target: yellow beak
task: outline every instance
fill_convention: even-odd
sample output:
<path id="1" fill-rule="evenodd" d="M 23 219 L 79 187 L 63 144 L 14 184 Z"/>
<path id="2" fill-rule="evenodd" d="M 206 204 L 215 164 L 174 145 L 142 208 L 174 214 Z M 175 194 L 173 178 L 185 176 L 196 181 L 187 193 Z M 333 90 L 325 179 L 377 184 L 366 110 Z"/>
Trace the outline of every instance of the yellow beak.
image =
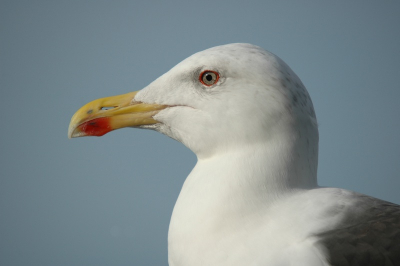
<path id="1" fill-rule="evenodd" d="M 143 125 L 149 125 L 159 123 L 157 120 L 153 119 L 153 116 L 162 110 L 168 107 L 167 105 L 149 104 L 133 101 L 134 98 L 138 91 L 121 95 L 103 98 L 95 100 L 82 107 L 72 116 L 68 131 L 68 137 L 70 138 L 86 136 L 101 136 L 113 130 L 126 127 L 137 127 Z"/>

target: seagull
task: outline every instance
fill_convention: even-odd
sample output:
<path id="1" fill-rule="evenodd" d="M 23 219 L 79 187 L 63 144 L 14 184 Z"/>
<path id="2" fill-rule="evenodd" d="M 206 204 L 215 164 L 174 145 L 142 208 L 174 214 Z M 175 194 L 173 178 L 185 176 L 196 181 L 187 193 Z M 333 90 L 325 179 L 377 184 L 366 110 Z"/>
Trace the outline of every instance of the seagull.
<path id="1" fill-rule="evenodd" d="M 278 266 L 295 265 L 308 266 L 331 265 L 400 265 L 400 206 L 392 203 L 343 189 L 317 186 L 318 149 L 318 126 L 312 101 L 304 85 L 295 73 L 277 56 L 257 46 L 246 44 L 236 43 L 214 47 L 197 53 L 189 57 L 141 90 L 121 95 L 98 99 L 83 106 L 72 117 L 68 133 L 69 138 L 88 136 L 101 136 L 113 130 L 128 127 L 151 129 L 166 135 L 182 143 L 196 154 L 198 161 L 184 183 L 172 214 L 168 235 L 168 261 L 170 266 L 226 266 L 262 266 L 269 265 Z"/>

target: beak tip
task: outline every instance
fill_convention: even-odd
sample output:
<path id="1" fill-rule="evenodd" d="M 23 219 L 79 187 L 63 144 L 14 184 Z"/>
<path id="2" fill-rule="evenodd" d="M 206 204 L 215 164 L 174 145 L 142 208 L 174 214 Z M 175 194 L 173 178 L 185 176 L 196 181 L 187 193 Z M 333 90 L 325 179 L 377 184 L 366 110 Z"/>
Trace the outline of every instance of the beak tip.
<path id="1" fill-rule="evenodd" d="M 76 138 L 78 137 L 85 136 L 84 132 L 83 132 L 78 128 L 80 127 L 74 127 L 70 126 L 68 130 L 68 139 Z"/>
<path id="2" fill-rule="evenodd" d="M 69 127 L 68 130 L 68 139 L 71 139 L 73 137 L 72 134 L 73 133 L 71 129 L 71 127 Z"/>
<path id="3" fill-rule="evenodd" d="M 74 132 L 69 131 L 68 134 L 68 139 L 71 139 L 75 137 L 73 133 Z"/>

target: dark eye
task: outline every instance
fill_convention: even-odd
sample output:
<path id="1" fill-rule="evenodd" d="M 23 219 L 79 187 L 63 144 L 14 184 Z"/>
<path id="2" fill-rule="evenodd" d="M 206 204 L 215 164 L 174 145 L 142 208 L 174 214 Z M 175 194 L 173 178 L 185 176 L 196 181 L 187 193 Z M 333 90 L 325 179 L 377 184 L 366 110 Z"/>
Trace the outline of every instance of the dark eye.
<path id="1" fill-rule="evenodd" d="M 214 84 L 219 80 L 219 76 L 218 72 L 213 71 L 209 70 L 205 70 L 200 74 L 199 79 L 201 83 L 207 86 L 210 86 Z"/>

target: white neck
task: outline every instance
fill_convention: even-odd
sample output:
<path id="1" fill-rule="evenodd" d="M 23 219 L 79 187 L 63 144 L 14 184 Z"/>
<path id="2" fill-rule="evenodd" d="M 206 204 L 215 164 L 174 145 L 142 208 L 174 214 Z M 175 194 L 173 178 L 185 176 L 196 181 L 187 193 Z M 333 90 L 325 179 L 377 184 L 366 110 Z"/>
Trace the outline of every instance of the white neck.
<path id="1" fill-rule="evenodd" d="M 227 152 L 204 159 L 200 159 L 186 180 L 183 186 L 172 215 L 169 232 L 169 248 L 170 264 L 175 265 L 182 265 L 171 261 L 182 260 L 182 264 L 187 263 L 182 256 L 193 258 L 193 253 L 203 254 L 210 248 L 210 244 L 218 242 L 218 237 L 223 238 L 239 228 L 249 215 L 258 215 L 270 207 L 273 203 L 294 190 L 309 189 L 317 186 L 316 180 L 318 135 L 313 135 L 314 139 L 303 139 L 303 136 L 309 136 L 309 132 L 305 134 L 282 135 L 271 141 L 260 144 L 255 143 L 240 150 Z"/>

